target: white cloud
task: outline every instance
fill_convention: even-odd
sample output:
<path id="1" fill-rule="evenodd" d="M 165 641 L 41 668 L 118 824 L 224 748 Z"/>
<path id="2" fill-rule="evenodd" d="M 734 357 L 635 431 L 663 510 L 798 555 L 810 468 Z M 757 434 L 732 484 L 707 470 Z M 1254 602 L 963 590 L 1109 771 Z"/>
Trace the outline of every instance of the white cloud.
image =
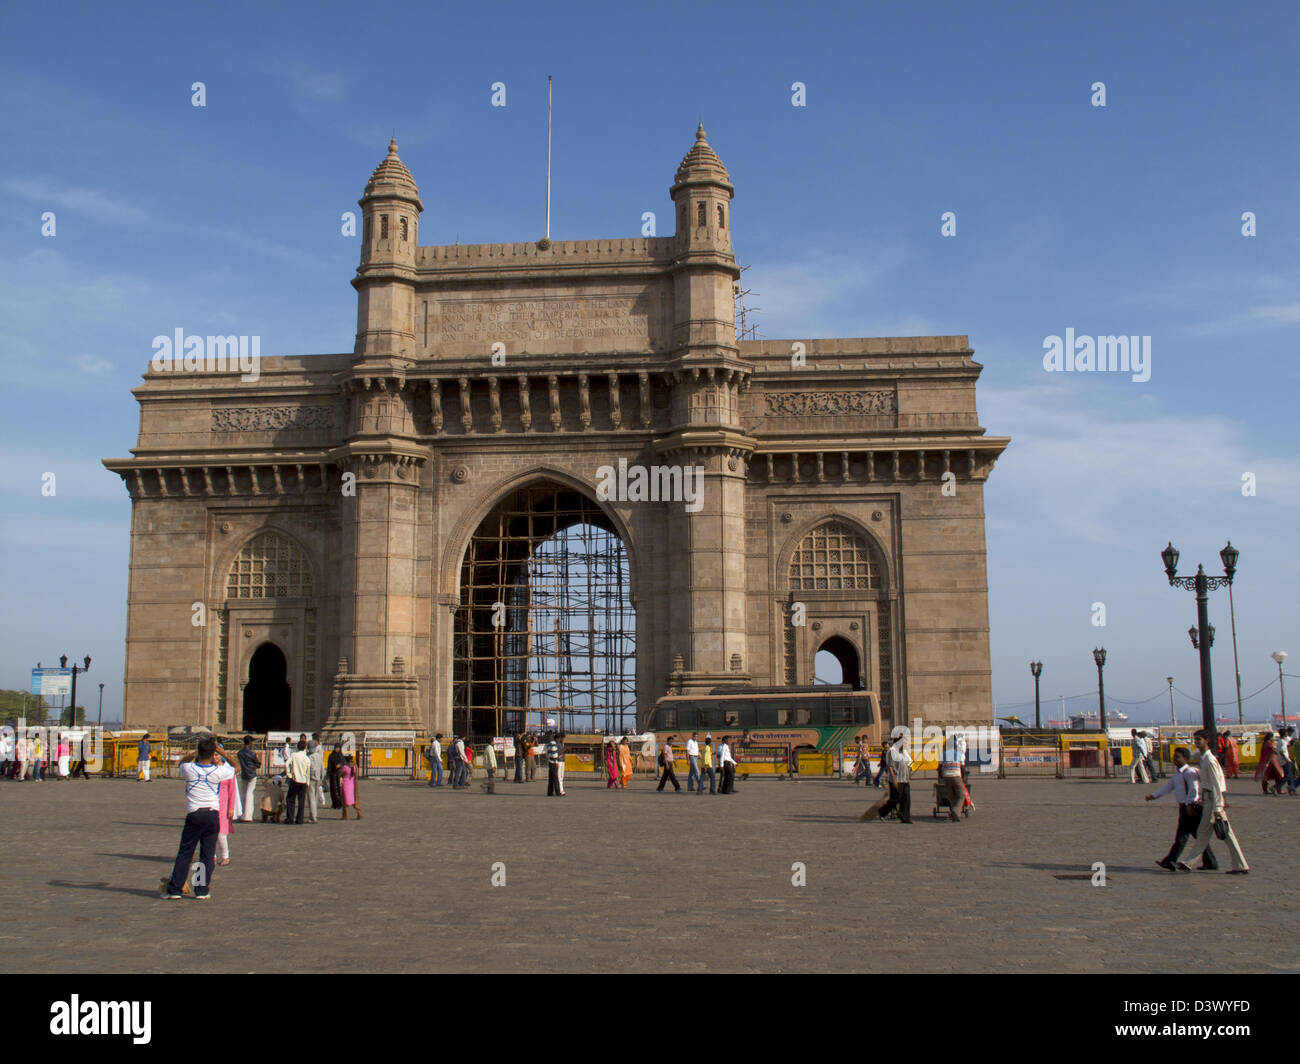
<path id="1" fill-rule="evenodd" d="M 24 199 L 47 209 L 67 211 L 112 224 L 132 225 L 150 222 L 150 214 L 136 205 L 114 199 L 102 190 L 80 186 L 68 186 L 49 178 L 38 179 L 9 177 L 0 182 L 0 187 L 6 194 Z"/>

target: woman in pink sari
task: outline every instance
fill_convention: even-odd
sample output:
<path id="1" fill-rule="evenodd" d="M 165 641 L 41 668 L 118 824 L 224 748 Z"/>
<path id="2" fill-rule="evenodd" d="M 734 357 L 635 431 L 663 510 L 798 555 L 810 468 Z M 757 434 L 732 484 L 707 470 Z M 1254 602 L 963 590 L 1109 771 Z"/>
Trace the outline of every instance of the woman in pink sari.
<path id="1" fill-rule="evenodd" d="M 604 752 L 607 781 L 607 789 L 621 787 L 622 785 L 616 745 L 611 741 L 607 741 L 604 745 Z"/>
<path id="2" fill-rule="evenodd" d="M 1269 794 L 1269 785 L 1271 780 L 1274 784 L 1274 794 L 1280 794 L 1282 783 L 1285 777 L 1271 732 L 1265 732 L 1263 736 L 1263 744 L 1259 761 L 1254 776 L 1255 780 L 1261 783 L 1262 791 L 1265 795 Z"/>

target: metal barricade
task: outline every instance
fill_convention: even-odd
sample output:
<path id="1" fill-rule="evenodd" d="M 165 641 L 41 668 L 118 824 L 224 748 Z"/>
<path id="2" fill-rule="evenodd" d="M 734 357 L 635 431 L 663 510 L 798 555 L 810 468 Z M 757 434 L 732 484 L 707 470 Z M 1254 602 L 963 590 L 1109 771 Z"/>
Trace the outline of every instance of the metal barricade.
<path id="1" fill-rule="evenodd" d="M 1063 759 L 1060 738 L 1057 733 L 1024 733 L 1010 732 L 1004 729 L 1000 737 L 1000 777 L 1035 778 L 1053 777 L 1059 778 L 1063 775 L 1062 766 Z"/>

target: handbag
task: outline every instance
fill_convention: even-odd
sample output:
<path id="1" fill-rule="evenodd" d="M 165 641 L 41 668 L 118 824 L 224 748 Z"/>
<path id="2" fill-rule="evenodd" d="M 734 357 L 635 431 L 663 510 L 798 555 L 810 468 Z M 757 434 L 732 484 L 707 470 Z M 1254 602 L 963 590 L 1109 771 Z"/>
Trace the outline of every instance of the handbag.
<path id="1" fill-rule="evenodd" d="M 1228 823 L 1226 817 L 1216 817 L 1213 822 L 1213 828 L 1215 836 L 1222 841 L 1226 841 L 1228 837 Z"/>

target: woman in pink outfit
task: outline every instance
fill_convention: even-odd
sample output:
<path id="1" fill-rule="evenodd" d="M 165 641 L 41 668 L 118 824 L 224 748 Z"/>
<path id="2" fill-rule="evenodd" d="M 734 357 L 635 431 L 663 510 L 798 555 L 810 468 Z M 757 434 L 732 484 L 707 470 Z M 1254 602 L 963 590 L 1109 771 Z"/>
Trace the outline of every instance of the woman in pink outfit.
<path id="1" fill-rule="evenodd" d="M 604 746 L 607 781 L 607 789 L 623 787 L 617 753 L 617 746 L 611 741 L 607 741 Z"/>
<path id="2" fill-rule="evenodd" d="M 218 806 L 219 819 L 218 844 L 220 865 L 224 866 L 229 864 L 229 854 L 228 837 L 231 831 L 231 824 L 240 814 L 240 802 L 236 777 L 225 780 L 219 785 Z"/>
<path id="3" fill-rule="evenodd" d="M 355 809 L 357 819 L 362 819 L 362 813 L 357 800 L 357 774 L 352 755 L 347 755 L 344 763 L 339 772 L 339 778 L 341 794 L 343 804 L 342 819 L 348 819 L 348 808 Z"/>

